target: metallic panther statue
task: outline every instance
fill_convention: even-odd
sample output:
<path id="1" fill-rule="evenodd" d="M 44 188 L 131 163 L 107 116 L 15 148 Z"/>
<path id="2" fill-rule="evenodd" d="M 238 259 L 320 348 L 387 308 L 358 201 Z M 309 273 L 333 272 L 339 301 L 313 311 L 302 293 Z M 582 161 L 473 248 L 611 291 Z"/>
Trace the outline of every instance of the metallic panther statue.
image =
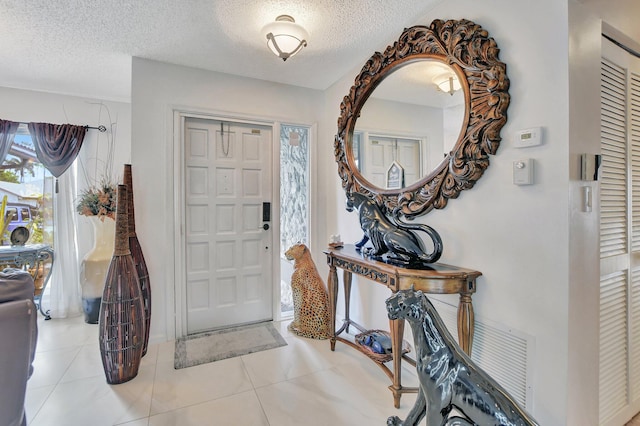
<path id="1" fill-rule="evenodd" d="M 502 426 L 538 426 L 537 422 L 517 404 L 509 394 L 462 351 L 449 332 L 432 304 L 422 292 L 411 289 L 399 291 L 386 300 L 389 319 L 407 319 L 412 329 L 416 351 L 416 366 L 420 385 L 416 403 L 403 423 L 397 416 L 388 417 L 387 426 L 404 425 L 417 425 L 426 415 L 426 425 L 431 426 L 455 425 Z M 451 415 L 453 410 L 461 415 Z"/>
<path id="2" fill-rule="evenodd" d="M 388 262 L 408 267 L 419 267 L 425 264 L 436 262 L 441 257 L 443 246 L 439 234 L 432 228 L 426 225 L 392 222 L 372 200 L 359 193 L 353 193 L 347 199 L 347 211 L 358 210 L 361 227 L 364 233 L 363 239 L 354 245 L 360 250 L 370 240 L 374 248 L 366 248 L 362 252 L 378 260 L 383 260 L 381 256 L 387 253 Z M 420 240 L 412 230 L 422 231 L 430 237 L 433 243 L 433 250 L 430 254 L 425 253 Z"/>

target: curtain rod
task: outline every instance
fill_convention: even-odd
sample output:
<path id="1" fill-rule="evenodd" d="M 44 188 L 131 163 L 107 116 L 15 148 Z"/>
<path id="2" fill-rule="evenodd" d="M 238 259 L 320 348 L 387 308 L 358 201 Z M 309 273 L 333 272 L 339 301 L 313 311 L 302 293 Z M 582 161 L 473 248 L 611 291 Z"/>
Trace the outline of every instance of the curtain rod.
<path id="1" fill-rule="evenodd" d="M 96 127 L 92 126 L 85 125 L 84 127 L 88 129 L 92 129 L 97 130 L 101 133 L 103 133 L 107 131 L 107 129 L 104 125 L 100 125 Z M 26 122 L 20 122 L 18 123 L 27 125 L 30 123 Z"/>

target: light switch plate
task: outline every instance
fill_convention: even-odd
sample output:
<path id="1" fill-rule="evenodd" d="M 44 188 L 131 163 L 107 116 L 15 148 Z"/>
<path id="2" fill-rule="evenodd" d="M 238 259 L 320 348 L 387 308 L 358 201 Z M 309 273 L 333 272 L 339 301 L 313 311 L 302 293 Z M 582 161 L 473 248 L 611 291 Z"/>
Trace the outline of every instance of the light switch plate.
<path id="1" fill-rule="evenodd" d="M 534 178 L 534 159 L 524 159 L 522 160 L 517 160 L 513 162 L 513 183 L 516 185 L 528 185 L 533 184 Z"/>

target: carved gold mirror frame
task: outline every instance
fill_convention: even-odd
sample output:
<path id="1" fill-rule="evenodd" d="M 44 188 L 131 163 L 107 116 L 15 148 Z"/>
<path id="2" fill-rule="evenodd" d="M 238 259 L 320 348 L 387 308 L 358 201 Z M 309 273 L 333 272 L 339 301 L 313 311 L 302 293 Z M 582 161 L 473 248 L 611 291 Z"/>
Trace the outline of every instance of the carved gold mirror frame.
<path id="1" fill-rule="evenodd" d="M 472 188 L 489 164 L 489 154 L 495 155 L 501 141 L 500 132 L 507 120 L 506 112 L 510 99 L 508 92 L 509 82 L 506 72 L 506 65 L 498 60 L 499 49 L 496 43 L 482 27 L 468 20 L 434 20 L 429 27 L 415 26 L 404 30 L 400 37 L 382 53 L 377 52 L 366 62 L 350 90 L 341 103 L 334 149 L 339 174 L 344 189 L 348 196 L 355 192 L 362 194 L 371 199 L 388 215 L 397 218 L 403 216 L 410 218 L 426 213 L 434 208 L 443 209 L 450 198 L 456 198 L 462 190 Z M 356 166 L 352 149 L 355 124 L 363 106 L 376 87 L 388 76 L 400 67 L 420 60 L 438 60 L 450 66 L 456 74 L 464 92 L 466 110 L 460 134 L 453 148 L 433 171 L 417 182 L 405 188 L 397 189 L 383 189 L 375 187 L 364 178 Z"/>

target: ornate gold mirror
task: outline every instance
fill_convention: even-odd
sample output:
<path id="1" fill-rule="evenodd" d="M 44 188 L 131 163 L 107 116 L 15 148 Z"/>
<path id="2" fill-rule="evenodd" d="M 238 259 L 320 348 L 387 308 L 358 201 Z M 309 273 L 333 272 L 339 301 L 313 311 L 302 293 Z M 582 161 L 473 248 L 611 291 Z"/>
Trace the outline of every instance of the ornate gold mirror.
<path id="1" fill-rule="evenodd" d="M 398 219 L 402 216 L 411 218 L 445 206 L 450 198 L 456 198 L 461 191 L 473 187 L 489 164 L 489 155 L 495 154 L 501 140 L 500 131 L 507 119 L 506 111 L 510 100 L 506 65 L 498 60 L 499 50 L 495 42 L 482 27 L 468 20 L 434 20 L 429 27 L 417 26 L 406 29 L 397 41 L 382 53 L 377 52 L 366 62 L 342 103 L 334 149 L 339 173 L 348 198 L 357 193 L 371 200 L 389 217 Z M 439 109 L 442 118 L 447 107 L 457 119 L 457 128 L 451 126 L 451 120 L 444 120 L 443 130 L 427 135 L 430 122 L 439 118 L 425 115 L 413 120 L 428 129 L 400 128 L 399 122 L 409 117 L 410 113 L 402 114 L 402 108 L 413 108 L 412 115 L 419 109 Z M 384 123 L 384 108 L 394 108 L 397 117 L 393 123 Z M 436 100 L 438 96 L 458 96 L 462 102 L 446 104 Z M 377 170 L 370 164 L 365 164 L 365 154 L 376 158 L 375 150 L 380 153 Z M 393 98 L 401 92 L 408 92 L 414 99 Z M 401 149 L 409 147 L 404 157 L 413 161 L 401 160 Z M 441 87 L 441 94 L 435 88 L 436 83 Z"/>

